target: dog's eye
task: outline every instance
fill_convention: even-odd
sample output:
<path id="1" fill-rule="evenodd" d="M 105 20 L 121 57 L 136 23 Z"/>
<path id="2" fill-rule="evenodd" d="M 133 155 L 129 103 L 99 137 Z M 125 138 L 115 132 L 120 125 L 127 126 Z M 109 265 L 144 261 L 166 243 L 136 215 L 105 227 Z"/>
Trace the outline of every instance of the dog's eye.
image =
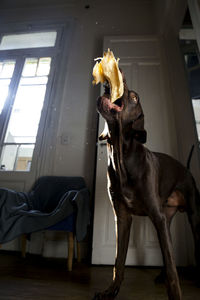
<path id="1" fill-rule="evenodd" d="M 136 103 L 137 105 L 138 99 L 137 95 L 133 92 L 130 92 L 129 96 L 132 101 L 134 101 L 135 105 Z"/>
<path id="2" fill-rule="evenodd" d="M 131 99 L 136 103 L 137 103 L 137 97 L 136 96 Z"/>

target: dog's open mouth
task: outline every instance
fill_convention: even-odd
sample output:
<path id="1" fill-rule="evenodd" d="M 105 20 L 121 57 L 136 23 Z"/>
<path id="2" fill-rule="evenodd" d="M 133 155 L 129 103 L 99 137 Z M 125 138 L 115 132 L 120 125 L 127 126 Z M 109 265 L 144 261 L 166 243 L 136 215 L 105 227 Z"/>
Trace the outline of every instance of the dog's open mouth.
<path id="1" fill-rule="evenodd" d="M 123 109 L 124 105 L 122 99 L 122 98 L 117 99 L 116 101 L 112 103 L 110 97 L 110 86 L 108 82 L 105 82 L 104 85 L 104 92 L 103 96 L 99 98 L 98 103 L 98 107 L 101 111 L 102 108 L 104 112 L 107 113 L 112 112 L 110 113 L 121 112 Z"/>

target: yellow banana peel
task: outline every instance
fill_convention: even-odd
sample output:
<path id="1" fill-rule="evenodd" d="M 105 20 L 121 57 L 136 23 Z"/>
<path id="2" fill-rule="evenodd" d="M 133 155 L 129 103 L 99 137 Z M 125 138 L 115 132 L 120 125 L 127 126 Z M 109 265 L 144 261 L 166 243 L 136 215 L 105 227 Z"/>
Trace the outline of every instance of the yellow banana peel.
<path id="1" fill-rule="evenodd" d="M 97 61 L 93 69 L 93 78 L 94 76 L 93 84 L 103 83 L 107 81 L 109 81 L 108 82 L 110 86 L 110 99 L 113 104 L 117 99 L 121 98 L 124 92 L 124 89 L 123 78 L 118 66 L 119 58 L 116 60 L 113 53 L 109 48 L 108 51 L 104 52 L 104 56 L 99 58 L 94 59 Z"/>

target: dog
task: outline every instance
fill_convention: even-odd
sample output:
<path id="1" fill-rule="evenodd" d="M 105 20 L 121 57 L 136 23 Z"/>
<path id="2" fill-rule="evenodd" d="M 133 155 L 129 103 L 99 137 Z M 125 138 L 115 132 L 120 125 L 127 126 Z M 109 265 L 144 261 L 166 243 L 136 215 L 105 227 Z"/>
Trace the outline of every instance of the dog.
<path id="1" fill-rule="evenodd" d="M 191 226 L 194 237 L 197 268 L 200 269 L 200 195 L 198 191 L 194 180 L 189 170 L 176 160 L 165 154 L 152 152 L 144 146 L 147 136 L 144 126 L 144 115 L 140 101 L 139 96 L 136 92 L 129 90 L 122 70 L 120 70 L 123 76 L 124 92 L 123 96 L 112 104 L 110 100 L 110 88 L 108 82 L 105 86 L 105 93 L 97 99 L 97 109 L 106 122 L 106 128 L 100 136 L 99 140 L 107 140 L 108 160 L 108 192 L 114 211 L 116 223 L 117 249 L 114 269 L 113 270 L 113 280 L 109 287 L 103 292 L 95 294 L 93 300 L 100 300 L 115 299 L 119 291 L 124 275 L 125 263 L 129 240 L 130 231 L 132 220 L 132 215 L 143 216 L 149 216 L 156 229 L 162 253 L 165 271 L 165 275 L 168 298 L 171 300 L 181 300 L 182 296 L 179 281 L 172 249 L 172 244 L 170 234 L 170 224 L 177 211 L 186 212 Z"/>

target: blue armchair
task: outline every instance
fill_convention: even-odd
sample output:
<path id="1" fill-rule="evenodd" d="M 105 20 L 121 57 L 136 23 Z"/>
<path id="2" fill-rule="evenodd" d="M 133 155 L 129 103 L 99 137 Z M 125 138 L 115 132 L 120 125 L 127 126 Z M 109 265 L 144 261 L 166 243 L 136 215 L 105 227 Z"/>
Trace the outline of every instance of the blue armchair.
<path id="1" fill-rule="evenodd" d="M 36 181 L 30 192 L 26 193 L 20 193 L 5 189 L 0 189 L 0 243 L 3 243 L 13 239 L 21 234 L 22 238 L 22 256 L 26 256 L 26 245 L 27 235 L 33 232 L 43 230 L 56 230 L 68 232 L 68 270 L 72 271 L 72 264 L 74 249 L 74 236 L 77 240 L 77 257 L 80 261 L 80 246 L 79 242 L 86 236 L 87 230 L 90 220 L 90 215 L 89 192 L 82 177 L 43 176 Z"/>

